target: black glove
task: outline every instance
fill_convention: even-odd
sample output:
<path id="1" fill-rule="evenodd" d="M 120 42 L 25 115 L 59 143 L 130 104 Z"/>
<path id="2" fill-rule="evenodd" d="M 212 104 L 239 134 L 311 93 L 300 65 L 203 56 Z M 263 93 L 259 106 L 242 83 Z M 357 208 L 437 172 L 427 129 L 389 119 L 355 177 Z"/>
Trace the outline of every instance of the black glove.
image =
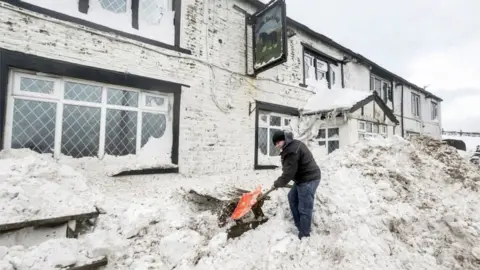
<path id="1" fill-rule="evenodd" d="M 284 186 L 283 183 L 282 184 L 279 180 L 275 180 L 273 185 L 275 188 L 279 188 Z"/>

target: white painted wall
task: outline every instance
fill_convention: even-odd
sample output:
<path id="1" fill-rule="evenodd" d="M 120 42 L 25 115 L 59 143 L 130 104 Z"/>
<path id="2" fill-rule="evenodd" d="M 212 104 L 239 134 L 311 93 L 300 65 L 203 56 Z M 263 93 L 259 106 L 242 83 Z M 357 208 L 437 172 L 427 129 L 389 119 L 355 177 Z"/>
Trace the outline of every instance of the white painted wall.
<path id="1" fill-rule="evenodd" d="M 353 118 L 352 118 L 348 120 L 348 124 L 346 128 L 348 133 L 348 136 L 345 137 L 346 141 L 345 145 L 347 145 L 355 143 L 358 141 L 359 141 L 358 130 L 358 120 Z"/>
<path id="2" fill-rule="evenodd" d="M 191 88 L 183 88 L 181 104 L 179 164 L 181 173 L 190 175 L 231 173 L 233 171 L 252 171 L 254 156 L 255 113 L 249 114 L 249 102 L 257 100 L 293 107 L 302 107 L 313 93 L 312 89 L 306 89 L 299 86 L 303 79 L 303 56 L 300 42 L 307 42 L 317 49 L 338 59 L 342 59 L 344 55 L 336 49 L 317 41 L 313 40 L 298 29 L 293 29 L 297 34 L 288 40 L 288 62 L 261 74 L 255 80 L 245 76 L 245 35 L 244 30 L 245 18 L 243 13 L 233 8 L 234 3 L 252 13 L 256 10 L 242 1 L 208 0 L 209 1 L 182 0 L 181 47 L 192 50 L 192 55 L 183 54 L 52 18 L 17 8 L 3 2 L 0 3 L 0 47 L 7 49 L 99 68 L 128 73 L 164 80 L 187 84 Z M 365 66 L 354 63 L 347 63 L 344 68 L 345 87 L 369 90 L 370 71 Z M 341 137 L 352 137 L 351 130 L 342 128 Z M 341 74 L 338 66 L 336 87 L 341 87 Z M 202 158 L 207 156 L 216 158 Z"/>
<path id="3" fill-rule="evenodd" d="M 181 35 L 181 47 L 192 50 L 192 55 L 186 55 L 63 21 L 58 20 L 18 8 L 2 2 L 0 6 L 0 47 L 7 49 L 99 68 L 129 73 L 164 80 L 187 84 L 191 87 L 182 89 L 180 129 L 179 167 L 181 173 L 194 175 L 248 170 L 252 170 L 254 161 L 255 114 L 248 115 L 249 102 L 257 100 L 294 107 L 301 107 L 314 92 L 298 86 L 303 80 L 303 57 L 300 42 L 311 43 L 315 48 L 342 60 L 343 55 L 337 50 L 319 42 L 315 42 L 300 31 L 288 41 L 289 47 L 288 62 L 259 75 L 257 80 L 245 77 L 245 57 L 244 14 L 234 9 L 232 5 L 237 4 L 251 13 L 256 10 L 242 1 L 232 1 L 214 0 L 204 1 L 182 0 Z M 348 64 L 345 72 L 356 79 L 345 83 L 349 87 L 360 86 L 359 80 L 367 88 L 369 77 L 361 77 L 369 72 L 362 71 L 359 75 L 352 75 L 353 70 L 362 70 L 361 66 L 355 69 Z M 337 85 L 341 85 L 341 75 L 338 67 Z M 201 158 L 207 156 L 215 156 L 215 159 Z"/>
<path id="4" fill-rule="evenodd" d="M 425 94 L 404 85 L 404 124 L 405 132 L 410 131 L 428 135 L 440 139 L 441 137 L 441 102 L 437 102 L 438 106 L 438 120 L 431 120 L 431 103 L 432 99 L 428 98 L 425 98 Z M 418 118 L 412 114 L 412 93 L 418 94 L 420 97 L 420 108 L 421 114 Z"/>
<path id="5" fill-rule="evenodd" d="M 367 66 L 362 65 L 352 62 L 351 62 L 344 65 L 344 73 L 345 87 L 350 88 L 367 91 L 370 91 L 370 71 Z"/>

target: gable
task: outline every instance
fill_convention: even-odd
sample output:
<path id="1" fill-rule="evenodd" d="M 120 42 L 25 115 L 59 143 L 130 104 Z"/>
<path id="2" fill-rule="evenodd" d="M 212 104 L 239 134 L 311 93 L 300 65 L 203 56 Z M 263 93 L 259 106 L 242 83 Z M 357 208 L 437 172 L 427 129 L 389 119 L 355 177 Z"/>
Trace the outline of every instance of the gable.
<path id="1" fill-rule="evenodd" d="M 350 110 L 350 114 L 360 118 L 367 118 L 371 120 L 376 120 L 383 123 L 388 119 L 393 123 L 398 124 L 399 122 L 395 116 L 392 111 L 378 95 L 375 91 L 370 96 L 354 105 Z"/>

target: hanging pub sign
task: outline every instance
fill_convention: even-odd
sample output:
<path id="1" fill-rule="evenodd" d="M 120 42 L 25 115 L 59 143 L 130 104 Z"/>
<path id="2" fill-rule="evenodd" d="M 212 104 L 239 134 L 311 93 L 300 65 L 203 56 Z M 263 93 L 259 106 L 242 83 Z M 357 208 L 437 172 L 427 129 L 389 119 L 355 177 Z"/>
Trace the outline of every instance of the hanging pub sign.
<path id="1" fill-rule="evenodd" d="M 287 61 L 287 53 L 288 49 L 287 42 L 286 11 L 286 5 L 284 0 L 276 0 L 271 2 L 263 9 L 252 15 L 253 33 L 253 62 L 255 75 L 257 74 Z"/>

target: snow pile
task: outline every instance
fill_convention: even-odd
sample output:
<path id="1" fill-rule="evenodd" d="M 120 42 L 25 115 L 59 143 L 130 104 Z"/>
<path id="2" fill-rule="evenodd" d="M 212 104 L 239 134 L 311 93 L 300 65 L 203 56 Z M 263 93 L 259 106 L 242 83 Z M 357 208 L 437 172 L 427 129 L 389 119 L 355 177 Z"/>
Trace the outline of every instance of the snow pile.
<path id="1" fill-rule="evenodd" d="M 399 138 L 389 140 L 377 139 L 347 147 L 336 151 L 321 163 L 323 168 L 323 179 L 318 191 L 318 196 L 315 207 L 315 223 L 312 237 L 303 241 L 297 240 L 286 198 L 286 189 L 272 193 L 272 201 L 265 202 L 264 211 L 271 217 L 269 221 L 255 230 L 248 232 L 236 239 L 225 241 L 222 234 L 209 219 L 207 213 L 202 213 L 203 217 L 194 220 L 204 220 L 200 230 L 194 226 L 184 227 L 162 238 L 160 242 L 169 243 L 182 238 L 182 245 L 190 251 L 180 254 L 174 259 L 163 253 L 164 263 L 170 267 L 175 266 L 179 269 L 400 269 L 477 269 L 480 265 L 480 213 L 477 208 L 480 203 L 478 174 L 473 171 L 468 163 L 453 150 L 438 142 L 423 138 L 411 143 Z M 166 252 L 175 245 L 162 245 L 160 251 L 150 250 L 152 252 Z M 192 254 L 191 249 L 198 250 Z"/>
<path id="2" fill-rule="evenodd" d="M 316 94 L 309 98 L 303 108 L 302 113 L 327 112 L 333 110 L 341 110 L 350 109 L 354 105 L 359 102 L 365 99 L 373 93 L 367 91 L 363 91 L 352 89 L 347 88 L 337 89 L 328 89 L 322 88 L 317 91 Z"/>
<path id="3" fill-rule="evenodd" d="M 20 150 L 7 150 L 0 152 L 0 213 L 0 224 L 4 224 L 39 219 L 92 212 L 96 211 L 95 205 L 99 196 L 90 190 L 86 179 L 80 174 L 68 166 L 57 164 L 52 158 L 47 155 L 41 155 L 29 150 L 24 149 Z"/>
<path id="4" fill-rule="evenodd" d="M 100 242 L 105 240 L 104 233 L 100 234 L 93 234 L 85 240 L 69 239 L 65 238 L 61 239 L 54 239 L 48 240 L 36 246 L 26 248 L 22 246 L 15 246 L 8 249 L 4 247 L 0 247 L 0 269 L 5 270 L 38 270 L 59 269 L 64 267 L 85 265 L 98 260 L 104 256 L 109 254 L 109 249 L 111 249 L 110 242 Z M 91 239 L 100 236 L 100 239 Z"/>
<path id="5" fill-rule="evenodd" d="M 101 230 L 113 232 L 123 241 L 129 241 L 127 246 L 110 253 L 109 269 L 266 269 L 477 269 L 480 265 L 480 215 L 477 208 L 480 204 L 479 187 L 479 176 L 467 161 L 461 158 L 454 149 L 434 140 L 420 137 L 409 142 L 399 138 L 370 140 L 338 150 L 319 162 L 323 169 L 323 179 L 317 193 L 312 237 L 301 241 L 297 239 L 286 197 L 287 188 L 271 193 L 272 199 L 266 202 L 263 209 L 270 220 L 256 229 L 248 232 L 235 239 L 226 239 L 225 228 L 218 228 L 216 215 L 208 210 L 186 200 L 185 193 L 173 188 L 143 186 L 143 189 L 158 188 L 150 192 L 157 195 L 149 198 L 139 188 L 130 199 L 124 194 L 117 194 L 119 200 L 112 200 L 107 219 L 99 222 Z M 245 180 L 236 181 L 236 185 L 248 188 L 256 185 L 247 180 L 250 176 L 245 175 Z M 183 186 L 187 187 L 193 183 L 184 180 Z M 272 184 L 267 178 L 265 185 Z M 199 183 L 204 179 L 194 179 Z"/>
<path id="6" fill-rule="evenodd" d="M 16 256 L 16 247 L 0 251 L 0 266 L 14 263 L 21 259 L 28 263 L 30 258 L 52 262 L 54 258 L 62 260 L 61 265 L 108 255 L 109 263 L 106 269 L 407 269 L 480 269 L 480 198 L 479 194 L 480 176 L 475 168 L 452 148 L 430 138 L 418 137 L 409 142 L 400 138 L 368 140 L 337 150 L 323 160 L 317 160 L 322 168 L 322 181 L 317 192 L 312 237 L 301 241 L 297 238 L 287 201 L 287 189 L 280 189 L 270 194 L 272 198 L 264 203 L 263 209 L 269 221 L 235 239 L 228 239 L 224 228 L 219 228 L 216 214 L 189 199 L 186 191 L 193 187 L 202 186 L 202 190 L 221 193 L 223 177 L 197 178 L 167 178 L 163 176 L 139 177 L 135 179 L 118 181 L 102 188 L 108 198 L 105 202 L 104 208 L 107 214 L 101 216 L 94 232 L 81 236 L 79 240 L 52 240 L 34 248 L 24 249 Z M 252 174 L 239 174 L 235 186 L 250 189 L 259 183 Z M 64 255 L 47 257 L 53 243 L 64 247 Z M 265 189 L 274 179 L 273 175 L 262 174 L 256 179 L 262 179 Z M 52 269 L 51 264 L 41 269 Z"/>
<path id="7" fill-rule="evenodd" d="M 469 162 L 465 162 L 465 157 L 454 148 L 440 141 L 430 139 L 427 137 L 418 137 L 412 139 L 412 143 L 420 150 L 431 156 L 435 159 L 443 163 L 445 172 L 451 177 L 446 179 L 447 180 L 463 183 L 465 187 L 470 187 L 476 191 L 480 186 L 480 176 L 476 166 Z"/>
<path id="8" fill-rule="evenodd" d="M 113 176 L 122 172 L 136 170 L 165 168 L 176 168 L 179 166 L 171 163 L 171 141 L 171 137 L 163 136 L 160 138 L 155 138 L 151 137 L 143 147 L 138 151 L 136 155 L 131 155 L 117 156 L 105 155 L 103 159 L 100 160 L 96 157 L 73 158 L 68 156 L 61 156 L 61 162 L 69 165 L 75 168 L 88 170 L 97 174 L 107 176 Z M 167 128 L 166 132 L 172 131 Z"/>

